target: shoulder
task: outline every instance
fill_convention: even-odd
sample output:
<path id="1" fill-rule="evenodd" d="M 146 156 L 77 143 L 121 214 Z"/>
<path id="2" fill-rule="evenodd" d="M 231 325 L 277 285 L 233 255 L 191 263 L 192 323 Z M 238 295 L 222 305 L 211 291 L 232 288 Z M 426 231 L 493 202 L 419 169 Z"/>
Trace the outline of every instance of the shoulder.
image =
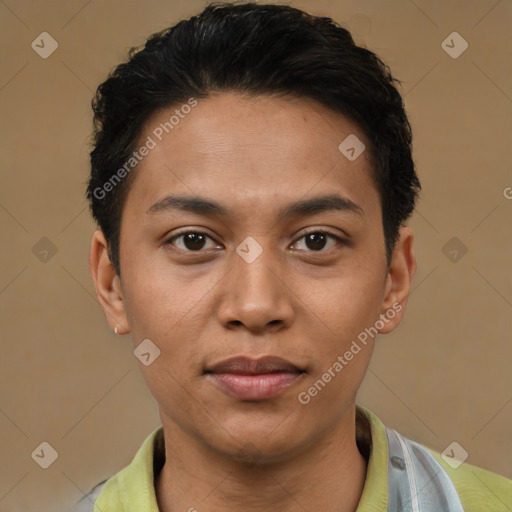
<path id="1" fill-rule="evenodd" d="M 383 452 L 385 460 L 379 467 L 380 473 L 387 473 L 387 491 L 388 501 L 401 500 L 405 494 L 412 500 L 427 504 L 438 503 L 438 510 L 445 510 L 447 502 L 443 507 L 441 502 L 445 498 L 459 504 L 454 510 L 462 509 L 466 512 L 512 512 L 512 480 L 503 476 L 467 463 L 462 463 L 452 458 L 404 436 L 393 429 L 385 426 L 375 414 L 368 410 L 357 406 L 359 426 L 363 425 L 359 418 L 363 416 L 370 422 L 372 451 Z"/>
<path id="2" fill-rule="evenodd" d="M 458 465 L 455 463 L 449 464 L 441 454 L 431 449 L 427 448 L 429 452 L 437 461 L 448 475 L 455 487 L 466 512 L 486 512 L 490 511 L 499 512 L 512 510 L 512 480 L 503 476 L 473 465 L 465 463 Z"/>
<path id="3" fill-rule="evenodd" d="M 108 480 L 105 480 L 96 485 L 92 490 L 76 503 L 73 507 L 69 512 L 93 512 L 95 502 L 101 492 L 105 486 Z"/>
<path id="4" fill-rule="evenodd" d="M 117 474 L 98 484 L 87 494 L 80 499 L 68 512 L 103 512 L 107 511 L 112 512 L 123 509 L 118 507 L 121 502 L 119 491 Z M 98 499 L 101 493 L 101 500 Z"/>
<path id="5" fill-rule="evenodd" d="M 130 510 L 158 511 L 154 487 L 154 479 L 155 469 L 159 470 L 165 459 L 165 448 L 163 440 L 163 430 L 161 426 L 147 436 L 131 462 L 110 478 L 99 483 L 68 512 L 118 512 Z"/>

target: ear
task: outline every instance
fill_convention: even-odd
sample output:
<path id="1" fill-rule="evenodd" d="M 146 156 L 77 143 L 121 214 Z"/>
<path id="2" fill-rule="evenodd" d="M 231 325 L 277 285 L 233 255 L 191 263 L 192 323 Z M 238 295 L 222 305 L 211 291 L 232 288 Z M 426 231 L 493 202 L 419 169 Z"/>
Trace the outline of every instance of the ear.
<path id="1" fill-rule="evenodd" d="M 393 252 L 387 275 L 384 298 L 381 307 L 381 313 L 380 317 L 384 326 L 378 329 L 379 333 L 386 334 L 393 331 L 400 323 L 404 315 L 407 302 L 410 291 L 413 278 L 417 268 L 413 245 L 414 239 L 414 232 L 409 228 L 404 226 L 400 228 L 399 237 Z"/>
<path id="2" fill-rule="evenodd" d="M 98 299 L 108 322 L 112 330 L 117 330 L 117 334 L 126 334 L 130 332 L 129 324 L 126 315 L 125 307 L 120 279 L 116 273 L 108 252 L 108 245 L 102 230 L 96 230 L 93 235 L 90 251 L 90 270 Z"/>

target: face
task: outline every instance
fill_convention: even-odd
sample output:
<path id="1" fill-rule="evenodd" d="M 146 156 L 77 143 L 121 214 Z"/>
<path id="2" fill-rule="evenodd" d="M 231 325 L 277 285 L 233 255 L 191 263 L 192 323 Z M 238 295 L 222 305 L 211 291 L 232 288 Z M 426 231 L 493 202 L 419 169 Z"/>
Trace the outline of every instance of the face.
<path id="1" fill-rule="evenodd" d="M 201 100 L 167 133 L 157 129 L 175 113 L 176 106 L 153 115 L 140 138 L 141 145 L 151 138 L 156 144 L 138 165 L 122 214 L 120 245 L 121 279 L 114 275 L 101 233 L 95 233 L 90 263 L 100 298 L 110 323 L 122 333 L 131 331 L 135 347 L 148 338 L 161 352 L 149 366 L 140 365 L 146 382 L 159 405 L 163 426 L 178 429 L 206 447 L 231 457 L 255 455 L 272 460 L 296 455 L 337 425 L 352 403 L 370 360 L 374 339 L 364 330 L 376 325 L 379 332 L 390 332 L 400 322 L 414 268 L 411 233 L 405 227 L 388 270 L 379 195 L 372 177 L 368 150 L 351 162 L 337 147 L 352 133 L 369 148 L 365 135 L 352 122 L 311 100 L 293 98 L 253 97 L 224 93 Z"/>

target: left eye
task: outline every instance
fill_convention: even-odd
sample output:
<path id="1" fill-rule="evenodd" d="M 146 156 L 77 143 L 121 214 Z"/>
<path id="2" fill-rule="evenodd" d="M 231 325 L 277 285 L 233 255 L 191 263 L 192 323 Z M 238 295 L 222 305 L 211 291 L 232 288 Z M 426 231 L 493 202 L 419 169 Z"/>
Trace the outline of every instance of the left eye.
<path id="1" fill-rule="evenodd" d="M 180 249 L 188 251 L 199 251 L 202 249 L 214 248 L 218 246 L 214 240 L 209 236 L 204 233 L 200 232 L 187 232 L 174 236 L 166 243 L 170 243 Z M 207 245 L 208 240 L 211 242 L 211 246 L 209 248 Z"/>
<path id="2" fill-rule="evenodd" d="M 294 247 L 304 251 L 304 247 L 312 251 L 321 251 L 330 248 L 343 241 L 338 237 L 329 233 L 318 231 L 320 232 L 312 232 L 308 233 L 297 240 L 294 245 L 301 245 L 301 247 Z"/>

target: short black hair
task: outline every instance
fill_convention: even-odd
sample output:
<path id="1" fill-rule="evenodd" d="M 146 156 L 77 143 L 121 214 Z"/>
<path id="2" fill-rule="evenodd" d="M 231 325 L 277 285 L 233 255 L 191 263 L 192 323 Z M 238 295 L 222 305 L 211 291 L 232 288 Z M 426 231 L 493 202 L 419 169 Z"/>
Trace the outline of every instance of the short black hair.
<path id="1" fill-rule="evenodd" d="M 131 48 L 128 61 L 117 66 L 98 88 L 92 103 L 94 114 L 93 146 L 90 154 L 91 172 L 87 194 L 93 216 L 107 239 L 110 257 L 116 271 L 120 275 L 119 243 L 122 208 L 133 176 L 126 164 L 132 157 L 144 124 L 157 110 L 208 97 L 212 92 L 231 91 L 251 95 L 287 95 L 312 99 L 332 110 L 343 114 L 361 129 L 370 143 L 369 151 L 374 179 L 381 201 L 386 254 L 388 263 L 397 240 L 400 227 L 412 212 L 421 186 L 415 171 L 412 155 L 412 134 L 401 96 L 395 86 L 397 82 L 386 65 L 372 52 L 355 44 L 350 33 L 328 17 L 317 17 L 290 6 L 269 4 L 240 4 L 216 3 L 208 6 L 198 15 L 150 36 L 142 48 Z"/>

